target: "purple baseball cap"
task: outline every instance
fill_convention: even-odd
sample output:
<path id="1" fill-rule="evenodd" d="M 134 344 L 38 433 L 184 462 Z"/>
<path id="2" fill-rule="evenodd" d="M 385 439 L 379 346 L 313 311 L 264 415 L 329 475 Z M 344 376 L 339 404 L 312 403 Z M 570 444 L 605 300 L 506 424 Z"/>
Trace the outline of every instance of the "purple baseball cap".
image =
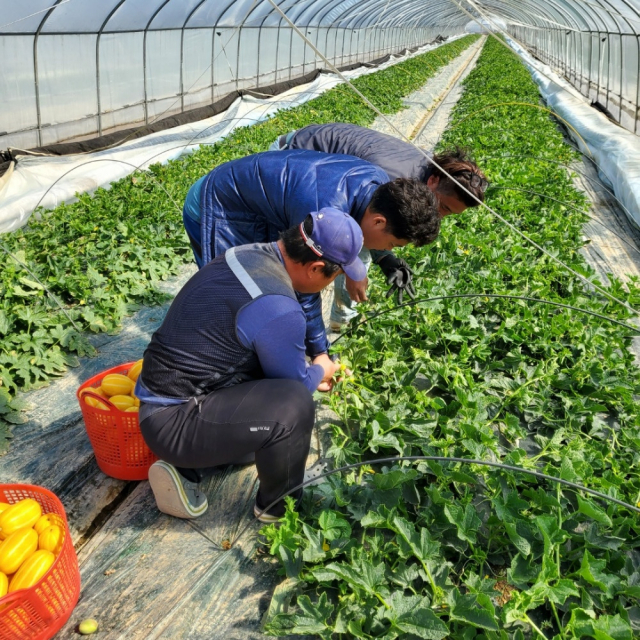
<path id="1" fill-rule="evenodd" d="M 363 246 L 363 236 L 360 226 L 349 214 L 331 207 L 326 207 L 310 214 L 313 220 L 313 230 L 309 237 L 304 230 L 304 223 L 300 223 L 300 232 L 307 245 L 317 255 L 340 265 L 347 277 L 355 281 L 362 281 L 366 276 L 367 272 L 364 264 L 358 255 Z"/>

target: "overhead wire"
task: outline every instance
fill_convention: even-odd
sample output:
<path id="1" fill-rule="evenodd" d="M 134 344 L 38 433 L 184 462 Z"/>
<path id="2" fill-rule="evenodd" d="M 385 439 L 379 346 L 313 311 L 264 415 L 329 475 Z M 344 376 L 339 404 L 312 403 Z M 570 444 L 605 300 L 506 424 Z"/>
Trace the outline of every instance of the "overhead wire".
<path id="1" fill-rule="evenodd" d="M 185 149 L 193 144 L 198 138 L 203 136 L 211 129 L 220 126 L 225 127 L 237 120 L 239 121 L 246 120 L 250 114 L 263 108 L 265 104 L 258 104 L 241 116 L 234 118 L 224 119 L 219 122 L 214 123 L 204 129 L 199 131 L 186 142 L 158 152 L 158 153 L 147 158 L 144 161 L 137 165 L 116 159 L 106 158 L 94 160 L 89 160 L 71 168 L 60 176 L 50 185 L 47 188 L 36 204 L 34 210 L 38 208 L 49 193 L 58 183 L 70 174 L 94 162 L 107 162 L 112 161 L 118 163 L 126 164 L 132 167 L 134 171 L 140 170 L 146 165 L 152 162 L 156 158 L 167 153 L 180 149 Z M 172 199 L 170 195 L 154 175 L 154 180 L 165 192 L 172 201 L 175 206 L 177 211 L 181 212 L 182 208 Z M 276 105 L 281 102 L 288 104 L 290 101 L 289 97 L 280 99 L 271 100 L 269 104 Z M 310 92 L 310 96 L 319 96 L 323 94 L 325 90 L 324 89 L 314 92 Z M 102 149 L 85 153 L 95 153 L 106 150 L 111 147 L 106 147 Z M 254 125 L 264 119 L 257 118 L 252 121 Z M 429 65 L 431 71 L 435 74 L 438 71 Z M 433 53 L 436 49 L 432 49 L 423 53 Z M 412 77 L 410 72 L 403 69 L 403 72 Z M 421 55 L 421 52 L 416 52 L 410 56 Z M 45 156 L 48 154 L 36 154 Z M 274 96 L 267 96 L 270 98 L 276 97 Z M 217 142 L 207 144 L 216 144 Z"/>
<path id="2" fill-rule="evenodd" d="M 570 203 L 543 193 L 533 190 L 510 186 L 492 185 L 487 190 L 487 192 L 494 190 L 516 191 L 526 193 L 557 202 L 585 216 L 592 222 L 600 225 L 610 233 L 616 237 L 624 244 L 634 251 L 640 254 L 640 248 L 633 244 L 623 236 L 606 224 L 594 216 L 587 213 L 582 209 Z"/>
<path id="3" fill-rule="evenodd" d="M 349 464 L 314 476 L 291 488 L 261 510 L 257 510 L 254 516 L 236 535 L 230 546 L 235 545 L 249 528 L 264 514 L 288 496 L 322 479 L 338 473 L 342 473 L 359 467 L 406 461 L 411 462 L 431 461 L 436 462 L 452 462 L 469 465 L 485 466 L 513 472 L 526 474 L 538 479 L 556 483 L 578 491 L 582 491 L 605 501 L 625 508 L 640 515 L 640 508 L 629 503 L 577 483 L 522 467 L 492 461 L 444 456 L 434 456 L 419 455 L 415 456 L 397 456 L 380 458 Z"/>
<path id="4" fill-rule="evenodd" d="M 402 308 L 415 306 L 419 304 L 434 302 L 447 299 L 484 298 L 507 299 L 531 302 L 548 305 L 589 315 L 622 327 L 630 331 L 640 334 L 640 328 L 634 326 L 615 319 L 600 313 L 566 304 L 528 296 L 523 296 L 507 294 L 496 294 L 481 292 L 476 293 L 448 294 L 416 299 L 385 309 L 373 313 L 368 316 L 362 321 L 350 326 L 337 337 L 331 344 L 332 347 L 345 337 L 349 336 L 362 326 L 367 324 L 377 318 L 395 311 Z"/>
<path id="5" fill-rule="evenodd" d="M 602 180 L 588 176 L 586 172 L 574 166 L 558 160 L 546 158 L 541 156 L 525 155 L 516 154 L 516 155 L 509 154 L 507 155 L 481 155 L 476 157 L 476 160 L 495 159 L 530 159 L 538 161 L 562 166 L 573 172 L 577 173 L 586 180 L 601 187 L 609 196 L 615 200 L 618 206 L 620 206 L 629 218 L 633 219 L 632 214 L 624 204 L 606 184 Z M 600 172 L 600 167 L 594 158 L 587 158 Z M 579 149 L 570 145 L 580 153 Z"/>
<path id="6" fill-rule="evenodd" d="M 640 312 L 624 301 L 618 298 L 590 280 L 565 263 L 521 231 L 493 209 L 480 200 L 468 189 L 430 157 L 401 131 L 360 91 L 324 56 L 288 16 L 276 4 L 274 0 L 267 0 L 274 8 L 290 25 L 294 30 L 330 68 L 332 68 L 357 95 L 404 140 L 419 150 L 430 163 L 437 167 L 440 173 L 456 184 L 458 188 L 469 196 L 482 207 L 486 209 L 506 226 L 549 258 L 561 266 L 589 287 L 595 290 L 611 300 L 624 307 L 636 316 L 640 317 Z M 457 4 L 457 0 L 451 0 Z M 464 11 L 470 15 L 468 11 Z M 503 43 L 507 48 L 507 44 Z"/>
<path id="7" fill-rule="evenodd" d="M 4 29 L 4 28 L 18 23 L 22 21 L 43 13 L 54 10 L 65 4 L 71 2 L 71 0 L 63 0 L 56 5 L 48 7 L 25 16 L 11 22 L 0 25 L 0 30 Z"/>

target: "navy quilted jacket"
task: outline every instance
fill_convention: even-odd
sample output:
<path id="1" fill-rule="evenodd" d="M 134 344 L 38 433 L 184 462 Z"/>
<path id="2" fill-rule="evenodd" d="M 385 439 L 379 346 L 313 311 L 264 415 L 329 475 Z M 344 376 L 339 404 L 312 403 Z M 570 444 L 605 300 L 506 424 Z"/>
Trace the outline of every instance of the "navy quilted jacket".
<path id="1" fill-rule="evenodd" d="M 366 161 L 347 155 L 335 155 L 306 150 L 287 150 L 260 153 L 248 156 L 220 165 L 207 175 L 201 191 L 201 245 L 204 264 L 233 246 L 277 240 L 279 233 L 303 221 L 309 213 L 330 206 L 349 213 L 359 222 L 378 186 L 389 181 L 387 174 L 380 168 Z M 329 346 L 322 318 L 320 294 L 307 294 L 298 296 L 307 319 L 306 351 L 312 356 L 325 352 Z"/>

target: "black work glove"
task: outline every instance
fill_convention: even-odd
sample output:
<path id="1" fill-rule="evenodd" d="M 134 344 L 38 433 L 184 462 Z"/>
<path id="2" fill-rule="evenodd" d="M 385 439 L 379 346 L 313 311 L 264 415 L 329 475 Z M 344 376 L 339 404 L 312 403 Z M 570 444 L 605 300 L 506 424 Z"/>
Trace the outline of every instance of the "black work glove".
<path id="1" fill-rule="evenodd" d="M 387 297 L 390 297 L 393 293 L 397 291 L 397 296 L 398 304 L 402 304 L 403 294 L 406 292 L 411 299 L 415 299 L 415 291 L 412 284 L 413 271 L 405 260 L 399 258 L 392 254 L 388 254 L 383 257 L 377 262 L 387 279 L 387 284 L 392 286 L 387 293 Z"/>

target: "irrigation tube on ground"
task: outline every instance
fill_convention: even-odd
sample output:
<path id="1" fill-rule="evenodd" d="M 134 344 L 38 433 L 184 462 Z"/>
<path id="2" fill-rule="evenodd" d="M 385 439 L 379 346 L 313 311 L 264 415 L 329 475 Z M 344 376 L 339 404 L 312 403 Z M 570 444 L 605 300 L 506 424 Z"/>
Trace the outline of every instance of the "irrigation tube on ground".
<path id="1" fill-rule="evenodd" d="M 569 132 L 584 153 L 586 149 L 595 158 L 600 176 L 612 187 L 617 196 L 624 204 L 624 208 L 636 226 L 640 227 L 640 139 L 621 127 L 612 123 L 601 113 L 592 108 L 582 95 L 567 82 L 555 74 L 550 67 L 533 59 L 531 55 L 512 39 L 507 37 L 507 42 L 520 57 L 528 68 L 539 88 L 545 102 L 560 116 L 571 125 Z M 579 134 L 577 137 L 572 133 L 571 128 Z"/>
<path id="2" fill-rule="evenodd" d="M 72 200 L 77 192 L 90 192 L 128 175 L 132 171 L 121 166 L 81 169 L 88 161 L 95 159 L 116 159 L 140 167 L 146 167 L 151 161 L 164 163 L 193 151 L 202 145 L 210 145 L 225 137 L 238 127 L 251 125 L 266 119 L 278 111 L 302 105 L 347 79 L 353 79 L 379 71 L 440 47 L 441 43 L 422 46 L 417 51 L 401 56 L 393 55 L 390 60 L 376 67 L 364 66 L 341 74 L 323 73 L 310 83 L 292 88 L 281 94 L 264 99 L 246 95 L 237 99 L 226 111 L 207 119 L 151 134 L 115 147 L 84 155 L 46 157 L 25 155 L 2 190 L 0 201 L 0 233 L 14 230 L 26 224 L 34 208 L 39 205 L 48 209 Z M 73 177 L 51 189 L 52 183 L 73 170 Z M 455 41 L 460 37 L 451 37 L 445 44 Z M 210 130 L 206 136 L 201 135 L 205 130 Z"/>
<path id="3" fill-rule="evenodd" d="M 443 456 L 392 456 L 394 457 L 379 458 L 351 464 L 325 472 L 307 480 L 294 487 L 269 504 L 244 526 L 235 537 L 231 544 L 232 547 L 258 518 L 285 498 L 298 490 L 329 476 L 363 466 L 392 462 L 411 461 L 417 461 L 454 462 L 464 464 L 486 466 L 521 473 L 545 480 L 557 483 L 579 491 L 583 491 L 604 500 L 626 508 L 640 515 L 640 508 L 606 494 L 573 482 L 532 470 L 524 468 L 491 461 Z"/>
<path id="4" fill-rule="evenodd" d="M 359 328 L 374 319 L 392 312 L 404 307 L 414 306 L 421 303 L 425 303 L 448 299 L 481 298 L 490 298 L 519 300 L 544 304 L 582 313 L 593 316 L 598 318 L 623 327 L 640 335 L 640 328 L 625 323 L 596 312 L 560 303 L 531 297 L 506 294 L 476 293 L 467 293 L 465 294 L 453 294 L 417 299 L 377 312 L 369 316 L 364 320 L 351 327 L 339 335 L 331 344 L 333 346 L 344 337 L 349 335 Z"/>
<path id="5" fill-rule="evenodd" d="M 593 282 L 568 265 L 521 231 L 502 216 L 494 209 L 478 199 L 466 186 L 462 184 L 449 172 L 442 167 L 422 149 L 411 140 L 391 122 L 389 118 L 346 78 L 310 41 L 300 29 L 283 11 L 273 0 L 267 0 L 291 27 L 308 45 L 350 88 L 371 109 L 402 139 L 411 144 L 432 164 L 440 171 L 441 175 L 445 176 L 456 185 L 459 190 L 465 193 L 481 207 L 488 211 L 503 224 L 513 232 L 563 268 L 589 287 L 609 299 L 626 308 L 636 316 L 640 316 L 640 311 Z"/>

